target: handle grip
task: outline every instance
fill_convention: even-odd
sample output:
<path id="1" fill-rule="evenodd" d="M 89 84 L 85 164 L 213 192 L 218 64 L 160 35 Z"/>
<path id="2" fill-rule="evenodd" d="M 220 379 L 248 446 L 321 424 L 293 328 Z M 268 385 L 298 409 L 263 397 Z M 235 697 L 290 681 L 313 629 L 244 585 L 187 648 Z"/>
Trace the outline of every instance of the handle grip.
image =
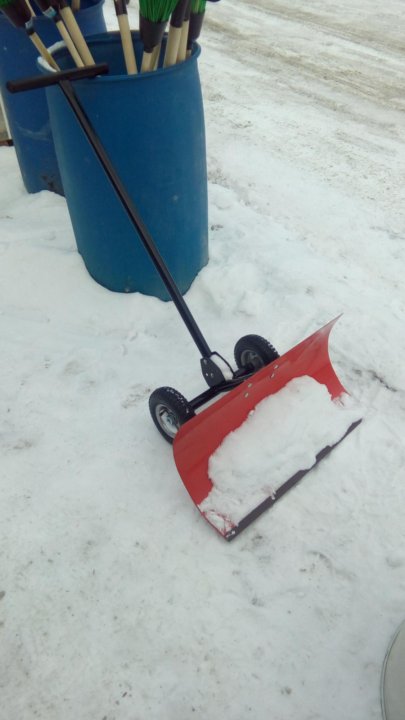
<path id="1" fill-rule="evenodd" d="M 47 75 L 24 78 L 7 82 L 6 86 L 9 92 L 16 93 L 29 90 L 33 90 L 47 87 L 58 84 L 64 80 L 74 81 L 106 74 L 110 71 L 107 63 L 101 63 L 97 65 L 86 66 L 82 68 L 76 68 L 58 72 L 51 73 Z"/>

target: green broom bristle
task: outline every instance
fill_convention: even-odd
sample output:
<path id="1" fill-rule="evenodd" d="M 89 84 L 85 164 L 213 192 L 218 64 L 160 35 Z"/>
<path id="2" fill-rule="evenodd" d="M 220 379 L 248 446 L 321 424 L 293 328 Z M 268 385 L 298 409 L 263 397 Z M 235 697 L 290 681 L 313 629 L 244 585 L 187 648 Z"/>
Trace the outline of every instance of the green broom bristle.
<path id="1" fill-rule="evenodd" d="M 0 0 L 0 8 L 3 7 L 5 7 L 11 4 L 13 0 Z"/>
<path id="2" fill-rule="evenodd" d="M 141 16 L 152 22 L 164 22 L 168 20 L 177 4 L 178 0 L 139 0 L 139 7 Z"/>
<path id="3" fill-rule="evenodd" d="M 206 1 L 208 0 L 192 0 L 191 11 L 194 14 L 199 14 L 205 12 L 206 6 Z"/>

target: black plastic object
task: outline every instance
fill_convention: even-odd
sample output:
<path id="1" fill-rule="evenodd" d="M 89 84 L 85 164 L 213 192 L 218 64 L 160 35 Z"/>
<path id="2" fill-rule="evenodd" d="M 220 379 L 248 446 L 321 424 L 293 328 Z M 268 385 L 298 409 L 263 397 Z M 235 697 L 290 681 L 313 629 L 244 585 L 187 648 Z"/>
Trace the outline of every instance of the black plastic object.
<path id="1" fill-rule="evenodd" d="M 171 26 L 177 28 L 181 28 L 182 26 L 188 2 L 188 0 L 179 0 L 171 16 L 170 23 Z"/>
<path id="2" fill-rule="evenodd" d="M 44 76 L 38 76 L 7 82 L 6 86 L 10 93 L 15 93 L 43 88 L 55 85 L 59 85 L 63 82 L 89 78 L 93 78 L 99 75 L 108 74 L 109 70 L 107 63 L 101 63 L 96 65 L 62 71 Z"/>
<path id="3" fill-rule="evenodd" d="M 141 38 L 146 52 L 152 52 L 155 47 L 159 45 L 162 40 L 167 23 L 167 21 L 157 22 L 151 21 L 141 15 L 139 17 L 139 26 Z"/>
<path id="4" fill-rule="evenodd" d="M 6 5 L 2 5 L 0 9 L 8 18 L 13 25 L 17 28 L 31 27 L 32 23 L 32 16 L 25 0 L 14 0 Z"/>

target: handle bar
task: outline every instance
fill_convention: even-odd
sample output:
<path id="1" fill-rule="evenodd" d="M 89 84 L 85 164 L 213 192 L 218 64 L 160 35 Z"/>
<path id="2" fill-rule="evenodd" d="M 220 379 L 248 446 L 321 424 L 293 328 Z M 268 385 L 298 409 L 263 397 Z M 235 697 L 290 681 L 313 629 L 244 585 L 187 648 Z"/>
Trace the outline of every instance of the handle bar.
<path id="1" fill-rule="evenodd" d="M 39 76 L 24 78 L 17 80 L 9 81 L 5 84 L 10 93 L 16 93 L 24 91 L 43 88 L 58 84 L 64 80 L 74 81 L 106 74 L 109 72 L 109 66 L 105 63 L 88 66 L 81 68 L 75 68 L 64 71 L 54 72 L 43 76 Z"/>

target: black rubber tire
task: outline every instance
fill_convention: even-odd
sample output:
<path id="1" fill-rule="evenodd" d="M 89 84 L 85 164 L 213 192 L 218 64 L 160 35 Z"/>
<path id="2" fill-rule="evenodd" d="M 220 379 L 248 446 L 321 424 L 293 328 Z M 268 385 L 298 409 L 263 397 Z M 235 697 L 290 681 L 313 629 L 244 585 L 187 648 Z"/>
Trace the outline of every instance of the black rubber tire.
<path id="1" fill-rule="evenodd" d="M 236 344 L 234 350 L 234 355 L 236 364 L 239 369 L 250 369 L 257 370 L 269 364 L 280 356 L 279 354 L 268 340 L 258 335 L 246 335 L 239 339 Z"/>
<path id="2" fill-rule="evenodd" d="M 193 408 L 183 395 L 173 388 L 169 387 L 160 387 L 153 392 L 149 399 L 149 407 L 152 418 L 157 428 L 162 435 L 169 443 L 173 443 L 174 438 L 178 430 L 181 426 L 195 415 Z"/>

